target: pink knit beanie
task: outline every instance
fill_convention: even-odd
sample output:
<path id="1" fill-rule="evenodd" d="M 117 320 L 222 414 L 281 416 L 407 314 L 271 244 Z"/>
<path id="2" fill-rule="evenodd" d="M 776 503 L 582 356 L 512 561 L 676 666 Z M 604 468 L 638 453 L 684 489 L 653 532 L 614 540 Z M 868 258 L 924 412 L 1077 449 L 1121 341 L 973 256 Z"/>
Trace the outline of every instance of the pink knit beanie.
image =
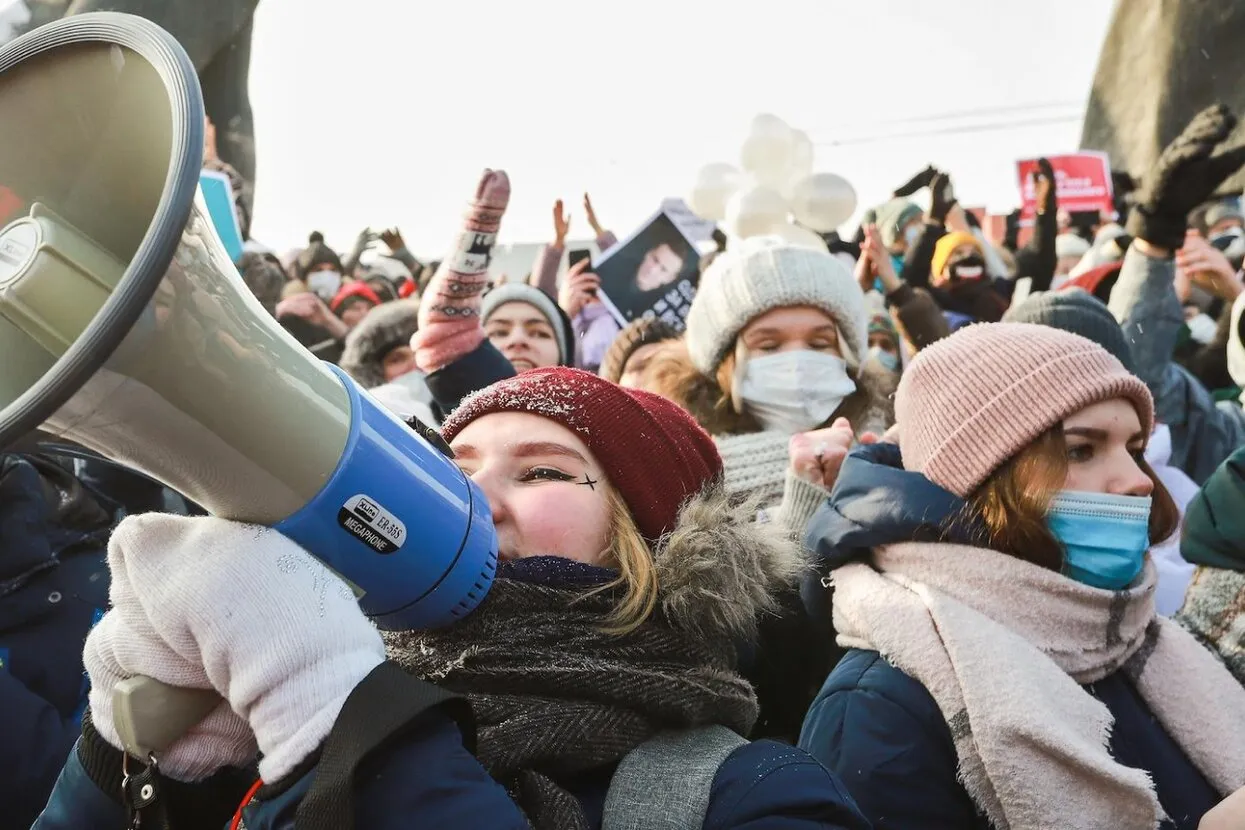
<path id="1" fill-rule="evenodd" d="M 1013 322 L 971 325 L 921 351 L 903 375 L 895 397 L 895 411 L 905 469 L 921 473 L 932 482 L 963 498 L 969 496 L 1002 464 L 1063 419 L 1092 404 L 1115 398 L 1127 398 L 1135 407 L 1146 436 L 1153 427 L 1153 402 L 1148 388 L 1105 349 L 1086 338 L 1046 326 Z"/>

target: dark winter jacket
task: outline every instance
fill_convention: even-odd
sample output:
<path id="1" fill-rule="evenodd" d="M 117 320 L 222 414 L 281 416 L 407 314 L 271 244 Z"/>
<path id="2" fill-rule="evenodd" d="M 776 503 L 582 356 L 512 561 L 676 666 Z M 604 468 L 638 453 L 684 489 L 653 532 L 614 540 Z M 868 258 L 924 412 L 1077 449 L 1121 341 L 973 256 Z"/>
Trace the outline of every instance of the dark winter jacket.
<path id="1" fill-rule="evenodd" d="M 365 761 L 355 778 L 356 827 L 360 830 L 405 830 L 412 827 L 523 830 L 529 826 L 503 787 L 491 778 L 464 746 L 461 730 L 449 716 L 435 709 L 425 714 L 398 740 Z M 803 751 L 765 740 L 740 747 L 722 764 L 713 782 L 704 829 L 738 828 L 750 830 L 865 830 L 869 827 L 836 777 Z M 48 808 L 33 830 L 115 830 L 125 824 L 121 805 L 104 795 L 85 773 L 76 753 L 67 765 Z M 243 813 L 248 830 L 291 830 L 297 806 L 314 778 L 314 769 L 271 800 L 254 802 Z M 593 826 L 599 827 L 612 769 L 581 780 L 574 790 Z"/>
<path id="2" fill-rule="evenodd" d="M 477 348 L 465 356 L 427 375 L 426 382 L 434 400 L 434 411 L 439 420 L 443 420 L 456 409 L 464 398 L 474 392 L 515 375 L 514 367 L 486 338 Z"/>
<path id="3" fill-rule="evenodd" d="M 27 828 L 43 806 L 79 732 L 88 689 L 82 662 L 83 640 L 107 606 L 109 583 L 105 549 L 115 506 L 87 491 L 66 468 L 41 455 L 0 454 L 0 732 L 4 749 L 0 761 L 0 827 Z"/>
<path id="4" fill-rule="evenodd" d="M 1135 374 L 1146 383 L 1154 397 L 1156 420 L 1169 426 L 1172 434 L 1173 451 L 1171 465 L 1182 470 L 1198 484 L 1202 484 L 1232 452 L 1245 444 L 1245 414 L 1239 401 L 1217 402 L 1208 390 L 1187 370 L 1173 360 L 1177 340 L 1184 323 L 1182 307 L 1174 288 L 1175 260 L 1145 256 L 1134 247 L 1129 249 L 1110 298 L 1109 308 L 1120 323 L 1132 349 Z"/>
<path id="5" fill-rule="evenodd" d="M 990 828 L 956 778 L 957 760 L 951 733 L 931 694 L 917 681 L 885 661 L 877 652 L 854 649 L 834 668 L 808 713 L 799 744 L 841 776 L 864 813 L 877 828 Z M 830 500 L 811 522 L 809 544 L 829 568 L 867 555 L 874 546 L 911 540 L 982 544 L 978 525 L 964 512 L 963 501 L 919 475 L 903 470 L 898 447 L 889 444 L 857 449 L 846 461 Z M 1123 671 L 1083 688 L 1106 705 L 1114 718 L 1110 749 L 1117 762 L 1151 772 L 1160 802 L 1173 821 L 1167 827 L 1191 830 L 1220 798 L 1153 716 Z"/>
<path id="6" fill-rule="evenodd" d="M 1236 451 L 1210 478 L 1189 504 L 1184 518 L 1181 551 L 1184 558 L 1198 567 L 1187 590 L 1183 606 L 1176 616 L 1177 621 L 1219 655 L 1238 681 L 1245 683 L 1245 638 L 1241 625 L 1241 598 L 1245 593 L 1245 447 Z"/>

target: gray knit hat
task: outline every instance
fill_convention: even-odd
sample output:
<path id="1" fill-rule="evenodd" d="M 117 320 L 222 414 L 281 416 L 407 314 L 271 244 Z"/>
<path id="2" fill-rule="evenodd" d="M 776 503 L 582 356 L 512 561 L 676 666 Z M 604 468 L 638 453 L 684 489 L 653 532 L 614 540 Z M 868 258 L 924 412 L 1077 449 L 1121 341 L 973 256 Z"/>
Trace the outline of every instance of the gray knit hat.
<path id="1" fill-rule="evenodd" d="M 854 277 L 844 264 L 826 252 L 789 244 L 776 237 L 754 237 L 736 244 L 720 255 L 702 277 L 687 317 L 685 337 L 692 362 L 702 374 L 712 375 L 734 347 L 739 332 L 754 318 L 774 309 L 793 306 L 810 306 L 826 311 L 838 325 L 843 356 L 850 366 L 857 366 L 867 344 L 867 319 L 864 296 Z"/>
<path id="2" fill-rule="evenodd" d="M 889 248 L 895 245 L 899 240 L 903 229 L 909 222 L 920 217 L 922 210 L 919 206 L 912 202 L 902 198 L 895 198 L 876 208 L 876 222 L 883 245 Z"/>
<path id="3" fill-rule="evenodd" d="M 508 283 L 498 286 L 485 294 L 481 302 L 480 318 L 485 324 L 496 309 L 502 305 L 511 302 L 524 302 L 538 309 L 548 320 L 555 333 L 559 350 L 559 363 L 563 365 L 571 365 L 574 357 L 574 339 L 566 318 L 552 298 L 541 289 L 522 283 Z"/>
<path id="4" fill-rule="evenodd" d="M 1233 204 L 1224 202 L 1220 202 L 1211 207 L 1205 214 L 1205 225 L 1209 228 L 1226 219 L 1236 219 L 1245 221 L 1245 216 L 1239 208 Z"/>
<path id="5" fill-rule="evenodd" d="M 1079 335 L 1093 341 L 1104 348 L 1119 360 L 1130 373 L 1134 373 L 1132 353 L 1121 327 L 1105 304 L 1083 289 L 1073 288 L 1056 292 L 1043 292 L 1032 295 L 1018 306 L 1009 310 L 1003 317 L 1003 322 L 1029 323 L 1049 326 Z"/>
<path id="6" fill-rule="evenodd" d="M 347 336 L 344 350 L 339 366 L 366 390 L 386 383 L 383 367 L 384 357 L 397 346 L 408 345 L 417 328 L 418 301 L 414 299 L 405 299 L 382 304 L 372 309 Z"/>

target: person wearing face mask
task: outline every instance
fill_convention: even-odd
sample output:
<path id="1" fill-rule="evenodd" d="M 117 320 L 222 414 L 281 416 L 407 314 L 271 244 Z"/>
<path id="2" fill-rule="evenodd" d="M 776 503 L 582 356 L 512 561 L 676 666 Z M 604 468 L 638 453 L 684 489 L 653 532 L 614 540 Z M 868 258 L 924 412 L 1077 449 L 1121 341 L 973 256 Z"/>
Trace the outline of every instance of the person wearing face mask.
<path id="1" fill-rule="evenodd" d="M 879 231 L 881 241 L 891 259 L 893 267 L 898 275 L 902 276 L 906 257 L 915 250 L 924 230 L 924 212 L 914 203 L 904 198 L 896 197 L 877 208 L 875 212 L 875 223 Z"/>
<path id="2" fill-rule="evenodd" d="M 898 377 L 903 367 L 903 359 L 901 341 L 891 318 L 885 311 L 877 310 L 870 315 L 868 326 L 868 349 L 865 360 L 874 364 L 882 371 Z"/>
<path id="3" fill-rule="evenodd" d="M 945 311 L 966 316 L 977 322 L 998 322 L 1008 307 L 1006 297 L 1010 295 L 1011 282 L 993 278 L 988 274 L 983 244 L 972 233 L 954 232 L 943 236 L 938 240 L 931 263 L 931 293 Z"/>
<path id="4" fill-rule="evenodd" d="M 895 399 L 899 443 L 863 447 L 849 458 L 829 504 L 812 520 L 809 542 L 833 568 L 833 618 L 840 642 L 852 649 L 829 675 L 805 722 L 799 744 L 842 775 L 865 814 L 878 825 L 896 828 L 1160 828 L 1192 830 L 1213 806 L 1245 784 L 1245 688 L 1184 629 L 1154 613 L 1155 568 L 1146 550 L 1176 528 L 1176 508 L 1143 457 L 1155 414 L 1149 391 L 1114 356 L 1090 340 L 1043 325 L 1001 323 L 972 326 L 920 352 L 906 371 Z"/>
<path id="5" fill-rule="evenodd" d="M 1082 259 L 1091 249 L 1091 244 L 1079 235 L 1071 233 L 1064 233 L 1056 237 L 1055 244 L 1057 260 L 1054 279 L 1051 284 L 1052 290 L 1058 290 L 1065 282 Z"/>
<path id="6" fill-rule="evenodd" d="M 288 828 L 308 821 L 335 828 L 486 827 L 492 830 L 597 830 L 602 827 L 771 828 L 778 830 L 868 830 L 840 781 L 802 751 L 773 741 L 746 739 L 765 704 L 737 669 L 737 652 L 775 606 L 774 592 L 800 572 L 799 545 L 778 529 L 754 523 L 747 505 L 732 507 L 721 488 L 721 460 L 709 438 L 685 412 L 658 396 L 626 390 L 581 370 L 553 368 L 524 373 L 482 391 L 463 403 L 441 430 L 458 463 L 487 499 L 499 546 L 496 576 L 477 609 L 439 629 L 380 632 L 364 617 L 347 585 L 277 532 L 214 518 L 187 521 L 160 515 L 124 521 L 108 547 L 114 602 L 85 645 L 93 692 L 82 738 L 35 830 L 108 830 L 127 824 L 119 798 L 122 768 L 110 694 L 120 680 L 138 674 L 214 690 L 228 701 L 160 755 L 157 783 L 173 827 L 197 830 L 243 803 L 232 826 Z M 244 796 L 225 784 L 254 764 L 258 749 L 260 783 Z M 343 764 L 343 739 L 357 768 Z M 320 789 L 325 779 L 339 781 L 337 792 Z"/>
<path id="7" fill-rule="evenodd" d="M 1223 253 L 1236 269 L 1240 269 L 1245 258 L 1245 215 L 1236 205 L 1228 203 L 1217 203 L 1207 211 L 1204 220 L 1206 227 L 1206 238 L 1213 246 Z"/>
<path id="8" fill-rule="evenodd" d="M 313 232 L 310 237 L 309 244 L 297 257 L 294 267 L 296 278 L 306 284 L 308 288 L 326 303 L 330 302 L 337 294 L 342 285 L 344 269 L 341 261 L 337 254 L 324 243 L 323 235 L 318 232 Z"/>
<path id="9" fill-rule="evenodd" d="M 1135 373 L 1132 350 L 1119 325 L 1103 302 L 1078 287 L 1055 292 L 1044 292 L 1032 295 L 1023 302 L 1010 308 L 1003 321 L 1045 325 L 1085 337 L 1109 351 L 1131 373 Z M 1151 546 L 1150 555 L 1156 568 L 1155 608 L 1160 615 L 1170 616 L 1179 609 L 1194 569 L 1181 555 L 1179 532 Z M 1147 446 L 1146 461 L 1172 497 L 1183 522 L 1184 510 L 1199 488 L 1183 471 L 1171 465 L 1172 444 L 1170 427 L 1164 424 L 1156 424 Z"/>
<path id="10" fill-rule="evenodd" d="M 823 252 L 787 244 L 771 236 L 742 240 L 717 257 L 703 276 L 687 318 L 684 352 L 667 352 L 654 370 L 654 390 L 685 406 L 715 438 L 725 462 L 727 488 L 740 496 L 760 496 L 769 517 L 780 519 L 798 533 L 832 486 L 837 465 L 857 434 L 883 431 L 891 424 L 885 374 L 862 367 L 867 341 L 864 296 L 851 273 L 838 260 Z"/>
<path id="11" fill-rule="evenodd" d="M 1204 482 L 1230 454 L 1245 443 L 1245 413 L 1237 400 L 1218 401 L 1192 373 L 1173 359 L 1184 321 L 1176 279 L 1189 273 L 1178 266 L 1189 238 L 1187 216 L 1245 163 L 1245 146 L 1233 135 L 1238 119 L 1221 104 L 1203 110 L 1162 154 L 1138 191 L 1137 208 L 1130 214 L 1128 230 L 1133 238 L 1111 293 L 1109 307 L 1123 329 L 1133 351 L 1137 376 L 1146 382 L 1155 398 L 1159 418 L 1172 429 L 1172 463 L 1199 484 Z M 1234 287 L 1220 280 L 1225 290 L 1239 291 L 1239 282 Z"/>

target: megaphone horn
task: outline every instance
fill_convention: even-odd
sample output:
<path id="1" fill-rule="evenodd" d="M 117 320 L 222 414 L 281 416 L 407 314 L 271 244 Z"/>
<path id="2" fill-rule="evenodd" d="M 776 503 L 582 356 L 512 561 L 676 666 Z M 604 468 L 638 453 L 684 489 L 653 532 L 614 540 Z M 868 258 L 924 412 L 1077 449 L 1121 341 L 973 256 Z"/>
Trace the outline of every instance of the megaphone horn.
<path id="1" fill-rule="evenodd" d="M 21 205 L 0 232 L 0 446 L 8 446 L 37 427 L 153 477 L 221 517 L 275 527 L 354 585 L 362 607 L 383 628 L 419 628 L 447 623 L 473 609 L 488 591 L 496 565 L 496 540 L 485 498 L 446 455 L 385 410 L 339 369 L 315 360 L 271 318 L 248 291 L 215 232 L 198 188 L 203 149 L 203 102 L 194 67 L 172 36 L 142 18 L 110 13 L 76 15 L 34 31 L 0 49 L 0 187 L 11 193 L 0 205 Z"/>

